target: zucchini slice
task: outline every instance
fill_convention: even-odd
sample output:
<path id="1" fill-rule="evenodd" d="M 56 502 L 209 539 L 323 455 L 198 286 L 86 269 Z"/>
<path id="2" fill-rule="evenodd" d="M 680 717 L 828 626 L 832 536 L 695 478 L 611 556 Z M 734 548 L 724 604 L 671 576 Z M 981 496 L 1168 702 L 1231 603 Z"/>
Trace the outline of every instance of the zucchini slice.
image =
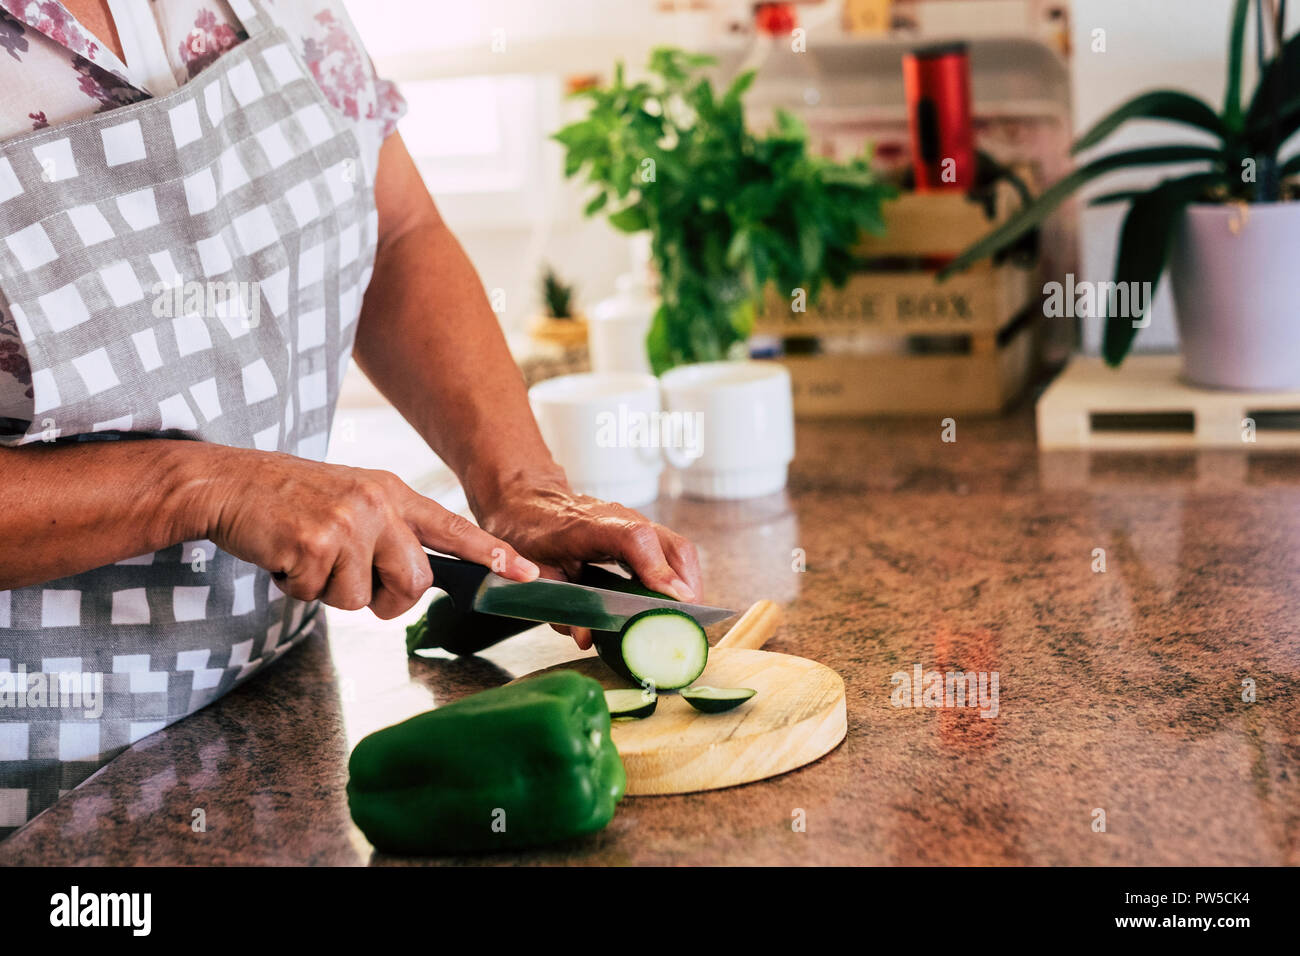
<path id="1" fill-rule="evenodd" d="M 653 714 L 657 706 L 657 696 L 653 690 L 631 689 L 605 690 L 605 700 L 612 719 L 641 719 Z"/>
<path id="2" fill-rule="evenodd" d="M 720 713 L 736 708 L 756 695 L 756 690 L 749 688 L 716 688 L 703 685 L 699 685 L 681 690 L 681 697 L 697 710 L 706 713 Z"/>
<path id="3" fill-rule="evenodd" d="M 638 684 L 656 690 L 672 690 L 687 686 L 702 673 L 707 663 L 709 648 L 704 630 L 693 618 L 681 611 L 665 608 L 656 608 L 641 612 L 629 619 L 619 633 L 597 632 L 594 637 L 598 653 L 604 662 L 617 673 Z"/>

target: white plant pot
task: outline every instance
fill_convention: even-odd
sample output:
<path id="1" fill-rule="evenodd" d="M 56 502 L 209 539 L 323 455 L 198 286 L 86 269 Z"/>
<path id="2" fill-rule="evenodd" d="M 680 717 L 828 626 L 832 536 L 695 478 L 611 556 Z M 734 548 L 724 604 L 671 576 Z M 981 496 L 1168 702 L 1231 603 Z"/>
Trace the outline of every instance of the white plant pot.
<path id="1" fill-rule="evenodd" d="M 1185 377 L 1193 385 L 1213 388 L 1260 391 L 1300 389 L 1300 202 L 1247 205 L 1190 205 L 1174 240 L 1170 265 L 1170 279 L 1176 307 Z"/>

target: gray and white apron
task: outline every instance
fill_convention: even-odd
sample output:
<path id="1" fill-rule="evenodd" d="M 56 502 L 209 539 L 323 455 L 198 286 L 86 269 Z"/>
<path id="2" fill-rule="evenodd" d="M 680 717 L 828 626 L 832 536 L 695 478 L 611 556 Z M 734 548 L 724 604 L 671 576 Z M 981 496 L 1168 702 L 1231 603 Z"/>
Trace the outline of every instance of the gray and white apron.
<path id="1" fill-rule="evenodd" d="M 348 362 L 363 294 L 370 277 L 377 237 L 372 167 L 350 122 L 330 105 L 290 41 L 258 4 L 234 0 L 248 38 L 187 84 L 167 94 L 0 144 L 0 302 L 15 318 L 32 372 L 31 425 L 9 444 L 172 437 L 324 458 L 340 377 Z M 0 593 L 0 838 L 30 819 L 135 741 L 202 708 L 324 624 L 321 606 L 282 595 L 267 572 L 198 540 L 65 578 Z M 102 700 L 81 693 L 102 680 Z"/>

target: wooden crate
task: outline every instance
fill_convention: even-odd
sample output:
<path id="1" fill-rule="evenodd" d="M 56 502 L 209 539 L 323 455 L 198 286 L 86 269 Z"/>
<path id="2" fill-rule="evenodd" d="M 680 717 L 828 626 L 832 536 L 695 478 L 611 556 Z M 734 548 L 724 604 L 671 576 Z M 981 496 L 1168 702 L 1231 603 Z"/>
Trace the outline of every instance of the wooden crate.
<path id="1" fill-rule="evenodd" d="M 933 268 L 897 268 L 898 263 L 930 264 L 950 258 L 986 233 L 1016 207 L 1008 192 L 999 196 L 1000 215 L 991 219 L 982 204 L 955 193 L 905 194 L 885 206 L 886 235 L 864 238 L 859 250 L 864 266 L 842 289 L 824 288 L 816 304 L 798 312 L 796 290 L 770 289 L 754 331 L 785 339 L 817 339 L 821 354 L 784 356 L 781 360 L 791 371 L 796 413 L 802 417 L 851 417 L 876 414 L 990 413 L 999 411 L 1020 392 L 1035 368 L 1038 309 L 1033 270 L 1018 265 L 981 263 L 940 283 Z M 923 346 L 940 340 L 958 350 L 925 355 Z"/>
<path id="2" fill-rule="evenodd" d="M 1197 388 L 1181 381 L 1181 358 L 1176 355 L 1132 355 L 1117 369 L 1111 369 L 1098 357 L 1076 356 L 1044 393 L 1036 404 L 1039 449 L 1127 450 L 1225 448 L 1247 450 L 1300 449 L 1300 392 L 1235 392 Z"/>
<path id="3" fill-rule="evenodd" d="M 854 274 L 842 288 L 824 287 L 815 306 L 797 312 L 792 307 L 792 298 L 784 297 L 774 288 L 768 290 L 763 313 L 756 318 L 755 331 L 769 335 L 818 337 L 864 333 L 899 336 L 968 334 L 990 340 L 1031 300 L 1031 271 L 1010 264 L 993 267 L 984 262 L 939 284 L 931 271 L 870 271 Z"/>
<path id="4" fill-rule="evenodd" d="M 1027 326 L 1004 348 L 983 354 L 961 355 L 903 356 L 888 355 L 787 357 L 781 360 L 791 374 L 796 415 L 810 418 L 853 417 L 872 414 L 886 415 L 984 413 L 1000 411 L 1025 385 L 1031 364 L 1033 338 Z"/>
<path id="5" fill-rule="evenodd" d="M 880 236 L 864 235 L 856 251 L 862 258 L 955 256 L 989 231 L 997 222 L 1004 221 L 1019 204 L 1012 186 L 1004 184 L 998 188 L 996 202 L 997 214 L 990 219 L 983 204 L 972 200 L 961 192 L 903 193 L 884 205 L 883 212 L 887 230 Z"/>

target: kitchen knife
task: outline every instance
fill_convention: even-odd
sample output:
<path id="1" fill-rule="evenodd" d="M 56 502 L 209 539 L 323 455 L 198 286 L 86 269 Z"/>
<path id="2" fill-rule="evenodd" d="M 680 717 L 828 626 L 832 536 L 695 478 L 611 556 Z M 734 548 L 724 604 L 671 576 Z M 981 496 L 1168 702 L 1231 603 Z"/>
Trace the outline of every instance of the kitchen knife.
<path id="1" fill-rule="evenodd" d="M 598 581 L 605 586 L 540 579 L 525 583 L 509 580 L 494 573 L 486 566 L 431 553 L 429 559 L 434 576 L 434 587 L 446 592 L 458 610 L 469 610 L 504 617 L 617 632 L 635 613 L 656 608 L 670 608 L 689 615 L 703 626 L 734 616 L 737 612 L 723 608 L 691 604 L 624 591 L 635 584 L 608 571 L 588 566 L 584 570 L 583 581 Z"/>

